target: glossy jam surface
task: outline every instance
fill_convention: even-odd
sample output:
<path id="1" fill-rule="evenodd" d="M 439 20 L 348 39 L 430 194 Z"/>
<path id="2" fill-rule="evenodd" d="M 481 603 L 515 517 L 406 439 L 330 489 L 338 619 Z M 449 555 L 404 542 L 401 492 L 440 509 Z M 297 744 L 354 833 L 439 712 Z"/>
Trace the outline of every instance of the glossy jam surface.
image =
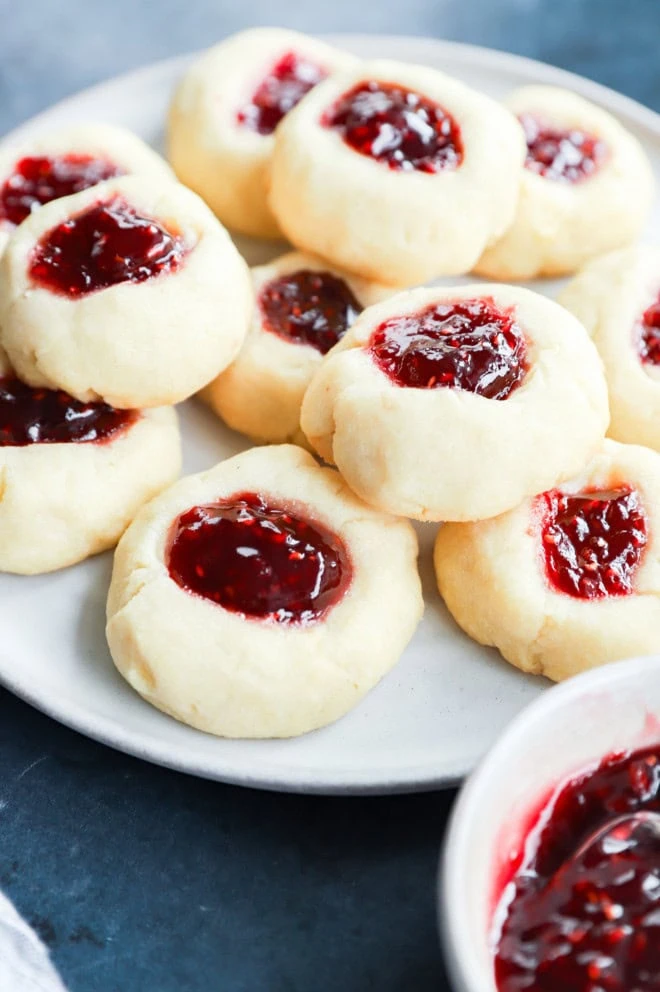
<path id="1" fill-rule="evenodd" d="M 56 293 L 75 298 L 125 282 L 139 283 L 159 275 L 177 270 L 183 261 L 186 251 L 182 238 L 166 229 L 153 219 L 141 215 L 131 206 L 119 198 L 109 202 L 96 204 L 47 232 L 37 244 L 32 257 L 29 272 L 33 282 Z"/>
<path id="2" fill-rule="evenodd" d="M 102 442 L 129 428 L 140 416 L 135 410 L 118 410 L 104 403 L 82 403 L 64 392 L 31 387 L 13 378 L 0 378 L 0 446 L 25 446 L 39 443 Z"/>
<path id="3" fill-rule="evenodd" d="M 254 493 L 240 493 L 226 500 L 194 507 L 181 515 L 173 524 L 168 551 L 169 576 L 180 586 L 190 592 L 210 600 L 229 610 L 251 618 L 264 619 L 286 624 L 307 624 L 321 619 L 342 598 L 351 580 L 352 570 L 348 554 L 341 540 L 322 525 L 304 518 L 295 511 L 270 503 L 265 497 Z"/>
<path id="4" fill-rule="evenodd" d="M 327 71 L 309 60 L 290 51 L 282 57 L 262 81 L 248 104 L 239 111 L 237 117 L 240 124 L 263 135 L 271 135 L 284 116 L 315 86 L 327 76 Z"/>
<path id="5" fill-rule="evenodd" d="M 323 117 L 322 123 L 338 131 L 346 144 L 359 153 L 384 163 L 394 170 L 418 171 L 433 173 L 460 167 L 463 159 L 463 147 L 458 124 L 444 108 L 416 93 L 399 86 L 375 81 L 361 83 L 343 95 Z"/>
<path id="6" fill-rule="evenodd" d="M 541 516 L 541 537 L 547 576 L 551 586 L 558 591 L 577 598 L 588 599 L 629 595 L 633 590 L 633 581 L 648 540 L 647 518 L 638 492 L 634 489 L 623 488 L 611 491 L 566 495 L 558 491 L 551 491 L 538 497 L 538 506 Z"/>
<path id="7" fill-rule="evenodd" d="M 259 303 L 264 319 L 264 325 L 268 330 L 289 341 L 311 345 L 324 355 L 338 342 L 358 316 L 362 308 L 349 287 L 342 279 L 330 273 L 307 270 L 300 270 L 279 277 L 266 284 L 260 293 Z"/>
<path id="8" fill-rule="evenodd" d="M 17 226 L 36 208 L 53 200 L 79 192 L 107 179 L 124 174 L 122 169 L 106 160 L 85 155 L 70 155 L 54 157 L 26 157 L 17 162 L 13 171 L 0 190 L 0 221 L 6 221 Z"/>
<path id="9" fill-rule="evenodd" d="M 613 824 L 621 815 L 646 810 L 660 813 L 660 748 L 607 758 L 597 770 L 565 785 L 549 813 L 549 818 L 539 831 L 526 859 L 504 895 L 509 905 L 497 947 L 495 965 L 497 987 L 502 992 L 649 992 L 660 989 L 660 843 L 648 831 Z M 614 827 L 595 844 L 588 844 L 588 839 L 610 823 Z"/>
<path id="10" fill-rule="evenodd" d="M 522 114 L 519 119 L 525 133 L 527 148 L 526 168 L 548 179 L 570 183 L 577 183 L 585 180 L 594 175 L 608 157 L 608 148 L 602 140 L 579 130 L 563 130 L 555 127 L 531 114 Z"/>
<path id="11" fill-rule="evenodd" d="M 424 389 L 447 387 L 468 391 L 491 399 L 505 400 L 522 381 L 527 370 L 525 337 L 520 327 L 516 324 L 513 312 L 499 308 L 491 298 L 479 298 L 437 304 L 417 313 L 393 318 L 380 325 L 370 338 L 369 349 L 375 363 L 396 384 L 403 387 Z"/>
<path id="12" fill-rule="evenodd" d="M 643 314 L 637 326 L 637 335 L 638 348 L 641 360 L 644 364 L 648 364 L 656 366 L 660 365 L 660 293 L 658 298 Z"/>

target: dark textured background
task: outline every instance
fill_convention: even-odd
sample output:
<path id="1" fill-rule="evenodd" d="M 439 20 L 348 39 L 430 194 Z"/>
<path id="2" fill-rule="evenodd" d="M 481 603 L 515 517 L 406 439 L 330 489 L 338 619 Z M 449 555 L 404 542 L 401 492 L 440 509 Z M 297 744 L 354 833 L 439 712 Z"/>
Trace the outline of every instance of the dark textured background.
<path id="1" fill-rule="evenodd" d="M 435 932 L 434 890 L 437 854 L 452 794 L 356 800 L 280 796 L 219 786 L 148 766 L 78 737 L 0 690 L 0 883 L 46 940 L 72 992 L 436 992 L 446 987 Z M 0 0 L 0 132 L 64 96 L 102 79 L 150 61 L 205 46 L 240 27 L 274 22 L 308 31 L 364 31 L 417 34 L 467 41 L 525 54 L 585 74 L 660 109 L 660 0 L 371 0 L 361 5 L 353 0 L 112 0 Z"/>

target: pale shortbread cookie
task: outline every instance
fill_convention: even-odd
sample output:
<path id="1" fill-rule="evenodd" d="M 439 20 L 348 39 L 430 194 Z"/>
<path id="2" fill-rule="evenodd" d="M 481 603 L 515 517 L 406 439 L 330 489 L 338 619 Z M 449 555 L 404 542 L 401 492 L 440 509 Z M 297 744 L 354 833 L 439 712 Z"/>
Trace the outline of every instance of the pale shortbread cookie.
<path id="1" fill-rule="evenodd" d="M 365 63 L 350 72 L 340 73 L 317 86 L 287 117 L 277 130 L 272 172 L 270 203 L 284 233 L 297 247 L 311 251 L 365 277 L 406 287 L 442 275 L 460 274 L 470 270 L 484 250 L 506 230 L 514 217 L 525 150 L 522 129 L 509 111 L 486 96 L 433 69 L 384 60 Z M 405 88 L 443 107 L 459 126 L 464 158 L 457 168 L 445 168 L 435 173 L 390 168 L 387 164 L 352 149 L 336 130 L 321 123 L 324 113 L 332 110 L 339 98 L 359 84 L 371 80 Z"/>
<path id="2" fill-rule="evenodd" d="M 234 359 L 247 331 L 252 304 L 249 270 L 228 235 L 202 200 L 177 182 L 153 177 L 121 178 L 44 205 L 15 230 L 0 261 L 0 340 L 19 376 L 29 384 L 63 389 L 82 401 L 101 398 L 117 408 L 149 407 L 179 402 L 204 386 Z M 34 284 L 28 271 L 35 247 L 46 233 L 97 204 L 121 201 L 181 237 L 187 251 L 179 267 L 137 283 L 124 282 L 73 298 Z"/>
<path id="3" fill-rule="evenodd" d="M 545 573 L 539 504 L 528 499 L 515 509 L 495 519 L 465 524 L 448 524 L 441 526 L 435 545 L 435 568 L 440 591 L 456 622 L 479 643 L 497 648 L 507 661 L 526 672 L 545 675 L 557 681 L 602 664 L 632 656 L 657 653 L 660 636 L 660 457 L 648 449 L 605 441 L 602 449 L 580 475 L 561 486 L 561 493 L 574 494 L 629 486 L 638 491 L 648 522 L 648 542 L 632 581 L 631 594 L 591 599 L 578 598 L 553 588 Z"/>
<path id="4" fill-rule="evenodd" d="M 300 425 L 312 445 L 326 461 L 335 463 L 355 492 L 378 509 L 423 520 L 473 520 L 493 516 L 513 507 L 525 497 L 548 488 L 578 472 L 600 444 L 608 424 L 607 389 L 600 359 L 586 332 L 571 314 L 544 296 L 514 286 L 474 285 L 465 287 L 418 289 L 399 294 L 365 311 L 321 365 L 304 396 Z M 429 307 L 455 301 L 493 300 L 498 310 L 511 311 L 526 340 L 528 369 L 520 385 L 501 401 L 458 388 L 407 388 L 397 384 L 378 368 L 369 351 L 370 339 L 379 326 L 393 318 L 423 313 Z"/>
<path id="5" fill-rule="evenodd" d="M 3 142 L 0 146 L 0 191 L 9 183 L 15 182 L 17 165 L 28 158 L 46 158 L 70 155 L 91 157 L 116 168 L 120 173 L 153 176 L 157 179 L 174 178 L 171 170 L 164 160 L 143 141 L 126 129 L 112 125 L 91 124 L 75 125 L 42 134 L 30 140 Z M 16 225 L 7 219 L 0 205 L 0 256 Z M 9 364 L 4 349 L 0 348 L 0 374 L 7 374 Z"/>
<path id="6" fill-rule="evenodd" d="M 141 412 L 138 420 L 116 436 L 100 442 L 36 443 L 23 446 L 0 446 L 0 570 L 24 574 L 42 573 L 65 567 L 113 546 L 118 540 L 141 506 L 176 479 L 181 467 L 181 446 L 176 412 L 169 407 Z"/>
<path id="7" fill-rule="evenodd" d="M 573 93 L 553 87 L 531 86 L 514 91 L 506 104 L 515 115 L 530 114 L 549 126 L 567 130 L 576 129 L 602 141 L 606 147 L 605 158 L 593 174 L 573 183 L 543 176 L 527 168 L 523 170 L 520 198 L 515 220 L 502 239 L 486 251 L 474 269 L 479 275 L 506 280 L 519 280 L 572 273 L 594 257 L 632 243 L 638 236 L 648 218 L 655 190 L 652 170 L 640 142 L 610 114 Z"/>
<path id="8" fill-rule="evenodd" d="M 267 203 L 268 176 L 274 145 L 274 135 L 261 133 L 240 120 L 239 115 L 247 108 L 263 81 L 285 56 L 293 53 L 327 73 L 351 66 L 356 60 L 351 56 L 303 34 L 278 28 L 255 28 L 238 33 L 207 51 L 192 64 L 177 88 L 170 107 L 168 126 L 168 154 L 178 177 L 203 197 L 224 224 L 240 232 L 258 237 L 277 237 L 281 233 Z"/>
<path id="9" fill-rule="evenodd" d="M 358 501 L 334 470 L 320 468 L 310 454 L 293 445 L 251 449 L 201 474 L 185 478 L 142 510 L 117 548 L 108 602 L 107 638 L 115 665 L 132 686 L 152 704 L 191 726 L 222 736 L 263 738 L 296 736 L 336 720 L 354 706 L 395 664 L 415 630 L 424 608 L 416 565 L 417 540 L 409 523 L 379 514 Z M 173 520 L 192 507 L 247 492 L 259 493 L 272 502 L 326 527 L 342 541 L 352 563 L 352 579 L 342 598 L 320 619 L 306 623 L 280 623 L 272 619 L 252 619 L 186 590 L 170 577 L 166 559 Z"/>
<path id="10" fill-rule="evenodd" d="M 157 179 L 173 178 L 172 171 L 163 158 L 138 137 L 126 129 L 112 125 L 88 123 L 70 126 L 41 134 L 33 139 L 3 142 L 0 146 L 0 190 L 14 177 L 17 165 L 26 158 L 51 158 L 68 155 L 92 157 L 115 167 L 119 174 L 153 176 Z M 14 226 L 3 215 L 0 206 L 0 254 Z"/>
<path id="11" fill-rule="evenodd" d="M 269 264 L 253 268 L 252 275 L 256 303 L 249 332 L 243 347 L 234 362 L 203 391 L 202 398 L 229 426 L 248 435 L 256 440 L 277 443 L 287 441 L 304 442 L 300 430 L 300 409 L 304 393 L 324 355 L 313 345 L 283 337 L 268 329 L 265 313 L 259 301 L 260 293 L 275 279 L 301 272 L 315 272 L 329 274 L 342 280 L 362 309 L 392 294 L 392 288 L 365 280 L 333 267 L 316 256 L 298 252 L 289 252 Z"/>
<path id="12" fill-rule="evenodd" d="M 579 318 L 591 335 L 603 361 L 608 384 L 611 415 L 609 436 L 621 442 L 645 445 L 660 451 L 660 366 L 642 360 L 640 351 L 643 315 L 656 304 L 660 318 L 660 248 L 644 245 L 617 251 L 594 261 L 575 277 L 563 291 L 559 301 Z"/>

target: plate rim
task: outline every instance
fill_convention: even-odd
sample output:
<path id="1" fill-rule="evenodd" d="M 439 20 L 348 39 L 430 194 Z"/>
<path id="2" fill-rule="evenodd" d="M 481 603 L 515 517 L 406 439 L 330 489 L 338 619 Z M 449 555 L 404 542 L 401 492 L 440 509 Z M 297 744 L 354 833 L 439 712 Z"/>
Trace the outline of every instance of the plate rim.
<path id="1" fill-rule="evenodd" d="M 456 786 L 479 762 L 484 754 L 467 754 L 444 765 L 442 772 L 434 771 L 432 763 L 399 768 L 393 771 L 384 766 L 366 772 L 349 768 L 332 768 L 325 776 L 307 767 L 273 767 L 261 762 L 257 771 L 236 770 L 235 762 L 184 753 L 182 758 L 176 745 L 153 738 L 145 738 L 108 717 L 89 714 L 82 705 L 53 692 L 45 698 L 13 670 L 7 670 L 9 660 L 0 656 L 0 685 L 36 709 L 65 726 L 113 749 L 160 766 L 209 780 L 278 792 L 329 795 L 385 795 L 436 790 Z M 522 79 L 566 87 L 646 130 L 660 143 L 660 114 L 635 100 L 590 79 L 529 57 L 476 45 L 421 36 L 371 33 L 334 33 L 317 35 L 334 44 L 350 46 L 381 40 L 385 44 L 415 46 L 420 54 L 439 60 L 444 56 L 481 69 L 518 74 Z M 183 69 L 197 53 L 193 52 L 156 61 L 108 78 L 74 93 L 37 113 L 2 136 L 0 146 L 22 139 L 22 133 L 45 125 L 52 115 L 64 113 L 82 99 L 101 99 L 115 87 L 152 85 L 159 76 L 170 79 Z"/>

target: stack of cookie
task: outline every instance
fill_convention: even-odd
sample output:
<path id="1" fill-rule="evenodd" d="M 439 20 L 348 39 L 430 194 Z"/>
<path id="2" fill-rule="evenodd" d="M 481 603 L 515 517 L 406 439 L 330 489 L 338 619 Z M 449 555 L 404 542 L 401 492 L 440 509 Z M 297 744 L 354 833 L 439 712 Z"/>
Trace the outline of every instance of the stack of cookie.
<path id="1" fill-rule="evenodd" d="M 444 600 L 462 628 L 519 667 L 558 678 L 614 658 L 655 649 L 660 631 L 659 555 L 654 525 L 660 514 L 660 439 L 654 413 L 660 390 L 660 254 L 635 245 L 655 195 L 650 167 L 637 140 L 605 112 L 570 93 L 536 86 L 520 90 L 504 105 L 433 69 L 387 61 L 365 62 L 294 32 L 262 28 L 237 35 L 198 58 L 181 82 L 171 104 L 167 141 L 178 184 L 163 162 L 133 138 L 108 127 L 70 132 L 0 158 L 0 237 L 7 239 L 0 267 L 4 492 L 0 505 L 0 566 L 30 572 L 60 567 L 113 544 L 135 517 L 118 546 L 108 604 L 108 639 L 115 664 L 148 701 L 193 726 L 224 736 L 290 736 L 321 726 L 345 713 L 396 663 L 423 613 L 413 521 L 442 522 L 435 545 L 436 575 Z M 166 488 L 179 470 L 179 444 L 173 405 L 196 392 L 228 425 L 264 445 Z M 570 274 L 586 264 L 558 304 L 527 288 L 497 282 L 415 288 L 433 279 L 475 273 L 498 281 Z M 249 272 L 222 225 L 255 237 L 287 237 L 294 249 Z"/>
<path id="2" fill-rule="evenodd" d="M 0 399 L 2 495 L 0 502 L 0 568 L 28 574 L 61 568 L 115 544 L 141 505 L 174 480 L 180 472 L 181 456 L 177 417 L 172 405 L 195 393 L 234 359 L 246 334 L 252 307 L 247 266 L 217 219 L 199 197 L 179 184 L 164 161 L 136 137 L 118 128 L 97 125 L 70 129 L 21 146 L 11 146 L 0 155 Z"/>

